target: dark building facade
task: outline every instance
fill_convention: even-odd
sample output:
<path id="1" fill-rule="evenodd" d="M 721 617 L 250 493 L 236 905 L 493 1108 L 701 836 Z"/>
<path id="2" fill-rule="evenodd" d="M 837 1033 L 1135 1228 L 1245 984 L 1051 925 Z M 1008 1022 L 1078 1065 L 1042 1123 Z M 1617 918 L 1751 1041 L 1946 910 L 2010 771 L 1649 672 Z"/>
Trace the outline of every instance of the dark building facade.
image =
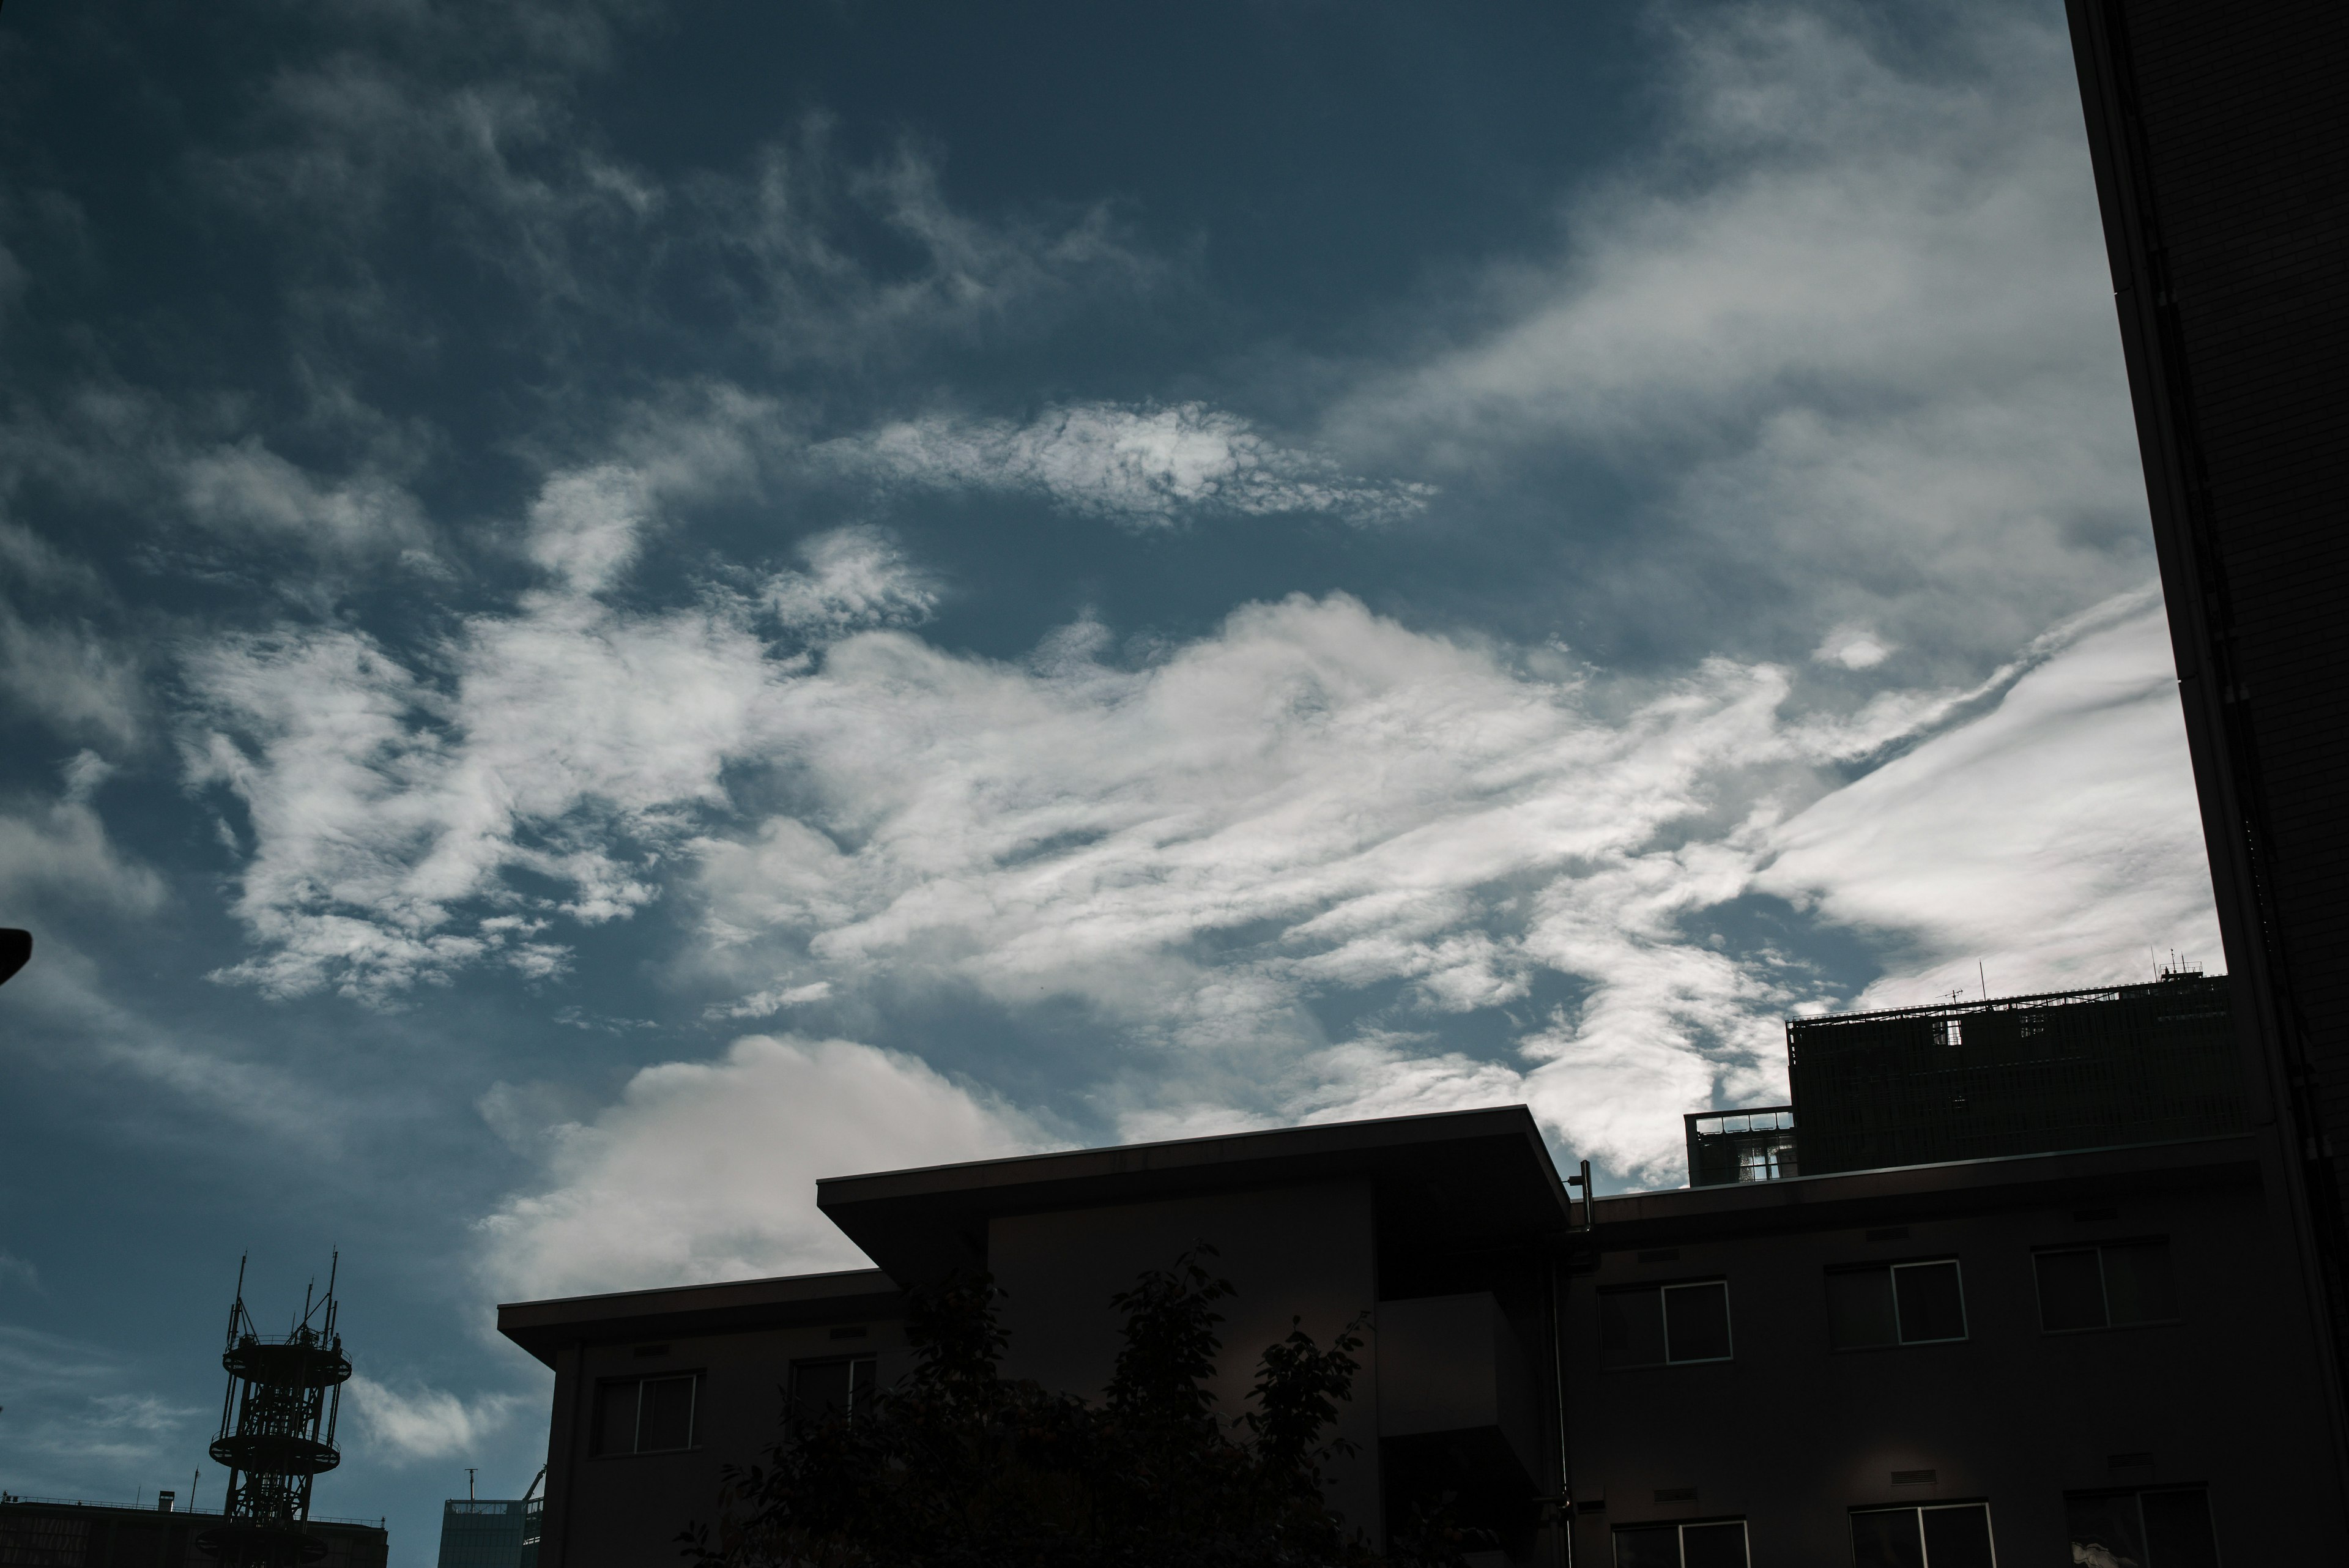
<path id="1" fill-rule="evenodd" d="M 2304 1375 L 2289 1248 L 2274 1243 L 2255 1138 L 2243 1134 L 1825 1174 L 1778 1174 L 1581 1203 L 1561 1185 L 1526 1109 L 1507 1107 L 862 1176 L 821 1183 L 820 1204 L 882 1269 L 506 1305 L 501 1330 L 556 1370 L 543 1549 L 549 1568 L 638 1563 L 661 1554 L 688 1521 L 716 1518 L 719 1465 L 747 1460 L 779 1434 L 787 1404 L 843 1409 L 908 1370 L 903 1287 L 984 1266 L 1008 1288 L 1006 1374 L 1098 1397 L 1117 1349 L 1110 1293 L 1203 1238 L 1236 1282 L 1215 1389 L 1226 1414 L 1239 1409 L 1255 1355 L 1299 1317 L 1319 1337 L 1371 1308 L 1364 1366 L 1336 1430 L 1356 1449 L 1333 1472 L 1332 1501 L 1374 1540 L 1413 1502 L 1450 1490 L 1500 1542 L 1479 1563 L 1694 1568 L 1850 1562 L 1859 1568 L 1987 1568 L 1994 1563 L 2099 1563 L 2095 1548 L 2146 1568 L 2349 1560 L 2333 1504 L 2322 1387 Z"/>
<path id="2" fill-rule="evenodd" d="M 219 1559 L 199 1548 L 194 1538 L 222 1522 L 222 1514 L 199 1511 L 8 1497 L 0 1499 L 0 1563 L 34 1568 L 215 1568 Z M 388 1533 L 381 1521 L 311 1518 L 306 1526 L 324 1549 L 311 1568 L 386 1568 Z"/>
<path id="3" fill-rule="evenodd" d="M 1358 1316 L 1373 1315 L 1354 1389 L 1335 1427 L 1355 1450 L 1333 1467 L 1332 1501 L 1375 1535 L 1386 1512 L 1453 1490 L 1503 1532 L 1509 1562 L 1556 1562 L 1559 1542 L 1542 1503 L 1563 1494 L 1557 1294 L 1571 1205 L 1528 1112 L 1506 1108 L 1025 1158 L 823 1181 L 819 1204 L 883 1269 L 502 1306 L 500 1329 L 556 1371 L 541 1561 L 553 1566 L 638 1563 L 667 1554 L 687 1521 L 713 1519 L 720 1460 L 746 1461 L 779 1434 L 786 1405 L 843 1407 L 909 1371 L 903 1289 L 982 1266 L 1004 1287 L 1005 1375 L 1096 1398 L 1110 1377 L 1120 1342 L 1109 1295 L 1204 1239 L 1238 1293 L 1220 1303 L 1224 1355 L 1211 1386 L 1226 1415 L 1242 1409 L 1258 1355 L 1299 1321 L 1324 1345 Z"/>
<path id="4" fill-rule="evenodd" d="M 1750 1560 L 1673 1552 L 1734 1535 L 1754 1565 L 1855 1563 L 1863 1568 L 2099 1563 L 2073 1550 L 2101 1545 L 2144 1568 L 2344 1561 L 2344 1540 L 2330 1525 L 2323 1406 L 2279 1330 L 2293 1312 L 2284 1265 L 2270 1242 L 2252 1142 L 2241 1136 L 2134 1148 L 1955 1162 L 1599 1199 L 1595 1227 L 1578 1236 L 1563 1323 L 1576 1561 L 1639 1568 Z M 2182 1521 L 2147 1552 L 2113 1532 L 2110 1514 L 2145 1496 Z M 1907 1542 L 1943 1535 L 1926 1558 L 1899 1548 Z"/>
<path id="5" fill-rule="evenodd" d="M 2349 8 L 2335 0 L 2068 0 L 2072 30 L 2188 732 L 2230 971 L 2236 977 L 2249 1116 L 2311 1321 L 2311 1362 L 2337 1392 L 2349 1360 L 2349 1272 L 2344 1272 L 2349 1140 Z M 2336 1398 L 2333 1443 L 2349 1485 L 2349 1455 Z"/>

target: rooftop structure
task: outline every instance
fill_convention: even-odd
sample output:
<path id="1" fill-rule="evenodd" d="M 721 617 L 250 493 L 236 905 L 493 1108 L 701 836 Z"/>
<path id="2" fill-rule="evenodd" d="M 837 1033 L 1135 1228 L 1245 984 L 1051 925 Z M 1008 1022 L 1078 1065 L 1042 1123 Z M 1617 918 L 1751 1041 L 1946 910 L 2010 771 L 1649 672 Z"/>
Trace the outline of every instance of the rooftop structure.
<path id="1" fill-rule="evenodd" d="M 1794 1106 L 1746 1107 L 1729 1112 L 1692 1113 L 1683 1116 L 1691 1186 L 1702 1187 L 1785 1179 L 1800 1174 Z"/>
<path id="2" fill-rule="evenodd" d="M 1691 1185 L 1702 1187 L 1936 1162 L 2202 1138 L 2241 1131 L 2246 1124 L 2229 980 L 2181 969 L 2153 983 L 1795 1019 L 1786 1022 L 1792 1104 L 1692 1114 L 1684 1118 Z"/>
<path id="3" fill-rule="evenodd" d="M 2242 1130 L 2244 1115 L 2227 977 L 2180 973 L 2153 983 L 1789 1020 L 1786 1028 L 1797 1158 L 1804 1174 L 2207 1137 Z"/>

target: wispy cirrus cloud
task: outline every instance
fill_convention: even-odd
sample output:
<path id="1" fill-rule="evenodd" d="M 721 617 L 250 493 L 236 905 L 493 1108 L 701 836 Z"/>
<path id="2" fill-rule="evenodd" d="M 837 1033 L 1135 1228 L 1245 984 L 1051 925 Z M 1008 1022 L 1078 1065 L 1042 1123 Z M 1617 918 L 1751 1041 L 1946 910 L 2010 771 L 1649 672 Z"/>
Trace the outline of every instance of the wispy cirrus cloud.
<path id="1" fill-rule="evenodd" d="M 2013 993 L 2152 978 L 2153 950 L 2177 948 L 2216 963 L 2220 950 L 2164 617 L 2143 609 L 2116 625 L 2096 628 L 2020 680 L 1977 722 L 1953 728 L 1816 803 L 1771 832 L 1770 857 L 1754 885 L 1811 905 L 1826 919 L 1904 948 L 1895 970 L 1857 1001 L 1867 1005 L 1916 1005 L 1989 973 L 1995 991 Z"/>
<path id="2" fill-rule="evenodd" d="M 2054 14 L 1999 5 L 1890 16 L 1795 3 L 1674 8 L 1661 14 L 1666 135 L 1649 153 L 1566 202 L 1555 249 L 1498 265 L 1453 305 L 1453 334 L 1365 375 L 1333 401 L 1317 436 L 1331 452 L 1407 462 L 1450 487 L 1485 490 L 1562 462 L 1611 474 L 1639 491 L 1639 525 L 1589 547 L 1609 594 L 1577 605 L 1584 624 L 1612 640 L 1647 643 L 1663 628 L 1701 628 L 1705 650 L 1794 659 L 1836 626 L 1873 628 L 1883 657 L 1832 668 L 1894 674 L 1909 684 L 1958 680 L 2060 618 L 2151 575 L 2142 492 L 2067 36 Z"/>
<path id="3" fill-rule="evenodd" d="M 1171 405 L 1082 404 L 1050 409 L 1030 423 L 933 415 L 821 443 L 810 455 L 819 466 L 886 483 L 1030 494 L 1063 510 L 1100 516 L 1136 531 L 1169 527 L 1195 514 L 1321 514 L 1365 524 L 1389 521 L 1422 509 L 1435 490 L 1422 482 L 1372 480 L 1347 472 L 1328 455 L 1282 444 L 1233 413 L 1194 401 Z"/>
<path id="4" fill-rule="evenodd" d="M 197 1429 L 205 1411 L 155 1393 L 118 1354 L 85 1340 L 0 1323 L 0 1374 L 10 1392 L 5 1426 L 0 1424 L 0 1456 L 8 1461 L 15 1484 L 53 1495 L 68 1495 L 94 1471 L 119 1475 L 166 1461 L 176 1467 L 178 1449 Z"/>
<path id="5" fill-rule="evenodd" d="M 569 963 L 565 933 L 688 892 L 708 944 L 699 983 L 740 987 L 706 1009 L 715 1018 L 866 1007 L 891 994 L 964 992 L 1009 1014 L 1071 1003 L 1145 1051 L 1106 1074 L 1095 1102 L 1140 1129 L 1198 1116 L 1267 1119 L 1328 1110 L 1375 1038 L 1389 1061 L 1427 1020 L 1484 1018 L 1480 1066 L 1437 1044 L 1400 1072 L 1437 1096 L 1511 1084 L 1570 1139 L 1623 1170 L 1669 1167 L 1678 1111 L 1770 1087 L 1777 1015 L 1828 993 L 1798 959 L 1702 940 L 1711 913 L 1761 887 L 1847 919 L 1830 886 L 1756 881 L 1780 816 L 1835 790 L 1835 769 L 1998 711 L 2083 636 L 2147 611 L 2127 598 L 2054 633 L 1975 689 L 1886 692 L 1845 718 L 1790 712 L 1786 670 L 1723 659 L 1646 689 L 1403 628 L 1340 596 L 1243 607 L 1218 630 L 1135 666 L 1104 659 L 1102 629 L 1081 622 L 1019 664 L 946 651 L 906 631 L 940 592 L 885 535 L 857 529 L 823 537 L 764 590 L 671 609 L 623 607 L 607 597 L 640 548 L 656 494 L 634 471 L 599 468 L 558 475 L 533 507 L 529 549 L 549 577 L 503 613 L 475 615 L 416 669 L 343 629 L 214 643 L 188 665 L 207 725 L 189 740 L 190 777 L 235 794 L 254 837 L 237 906 L 260 950 L 225 975 L 285 995 L 330 984 L 372 1002 L 486 961 L 557 981 Z M 729 777 L 788 779 L 781 806 L 747 813 Z M 1321 1018 L 1333 1008 L 1371 1033 L 1332 1041 Z M 2065 961 L 2093 968 L 2116 957 L 2088 940 Z"/>
<path id="6" fill-rule="evenodd" d="M 481 1447 L 508 1426 L 529 1401 L 518 1393 L 494 1392 L 467 1400 L 440 1388 L 413 1384 L 399 1386 L 360 1373 L 350 1379 L 346 1389 L 366 1445 L 376 1455 L 397 1466 L 480 1452 Z"/>

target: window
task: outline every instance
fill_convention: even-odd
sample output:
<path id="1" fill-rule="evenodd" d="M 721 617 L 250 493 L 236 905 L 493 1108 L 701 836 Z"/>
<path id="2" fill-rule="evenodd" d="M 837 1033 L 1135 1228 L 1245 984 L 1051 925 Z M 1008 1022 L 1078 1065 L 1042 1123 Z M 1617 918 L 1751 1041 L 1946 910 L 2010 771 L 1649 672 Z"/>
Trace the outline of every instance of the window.
<path id="1" fill-rule="evenodd" d="M 1961 1340 L 1968 1336 L 1959 1262 L 1952 1259 L 1829 1271 L 1826 1276 L 1830 1347 L 1840 1350 Z"/>
<path id="2" fill-rule="evenodd" d="M 1690 1523 L 1646 1525 L 1619 1529 L 1613 1534 L 1616 1568 L 1748 1568 L 1749 1558 L 1744 1521 L 1735 1520 Z"/>
<path id="3" fill-rule="evenodd" d="M 790 1416 L 792 1426 L 818 1425 L 836 1417 L 853 1422 L 868 1411 L 874 1385 L 875 1357 L 868 1355 L 795 1362 L 792 1368 Z"/>
<path id="4" fill-rule="evenodd" d="M 2048 1333 L 2074 1332 L 2174 1320 L 2177 1314 L 2168 1247 L 2165 1240 L 2106 1243 L 2093 1247 L 2044 1251 L 2034 1253 L 2042 1326 Z"/>
<path id="5" fill-rule="evenodd" d="M 1640 1287 L 1600 1292 L 1602 1364 L 1609 1368 L 1725 1360 L 1733 1356 L 1727 1282 L 1709 1281 L 1691 1283 Z"/>
<path id="6" fill-rule="evenodd" d="M 2131 1563 L 2141 1568 L 2218 1568 L 2219 1559 L 2205 1492 L 2200 1487 L 2070 1495 L 2065 1499 L 2074 1563 Z"/>
<path id="7" fill-rule="evenodd" d="M 698 1376 L 688 1374 L 601 1383 L 598 1386 L 591 1441 L 592 1450 L 596 1455 L 623 1455 L 679 1450 L 692 1448 Z"/>
<path id="8" fill-rule="evenodd" d="M 1987 1504 L 1973 1502 L 1856 1511 L 1851 1516 L 1855 1568 L 1996 1568 Z"/>

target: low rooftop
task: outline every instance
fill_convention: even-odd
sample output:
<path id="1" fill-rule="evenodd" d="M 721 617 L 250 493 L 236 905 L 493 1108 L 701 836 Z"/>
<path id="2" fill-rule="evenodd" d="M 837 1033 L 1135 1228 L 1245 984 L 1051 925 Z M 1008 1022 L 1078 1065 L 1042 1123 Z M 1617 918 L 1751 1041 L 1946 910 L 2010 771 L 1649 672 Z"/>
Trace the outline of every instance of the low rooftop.
<path id="1" fill-rule="evenodd" d="M 995 1217 L 1354 1178 L 1371 1180 L 1377 1193 L 1381 1257 L 1430 1249 L 1455 1251 L 1518 1244 L 1569 1230 L 1568 1199 L 1531 1112 L 1522 1105 L 1486 1109 L 1350 1122 L 1041 1155 L 823 1179 L 818 1183 L 818 1207 L 891 1276 L 918 1283 L 985 1262 L 988 1220 Z"/>
<path id="2" fill-rule="evenodd" d="M 564 1345 L 745 1331 L 797 1324 L 890 1317 L 903 1310 L 903 1292 L 881 1270 L 866 1269 L 717 1282 L 500 1304 L 498 1330 L 551 1368 Z"/>

